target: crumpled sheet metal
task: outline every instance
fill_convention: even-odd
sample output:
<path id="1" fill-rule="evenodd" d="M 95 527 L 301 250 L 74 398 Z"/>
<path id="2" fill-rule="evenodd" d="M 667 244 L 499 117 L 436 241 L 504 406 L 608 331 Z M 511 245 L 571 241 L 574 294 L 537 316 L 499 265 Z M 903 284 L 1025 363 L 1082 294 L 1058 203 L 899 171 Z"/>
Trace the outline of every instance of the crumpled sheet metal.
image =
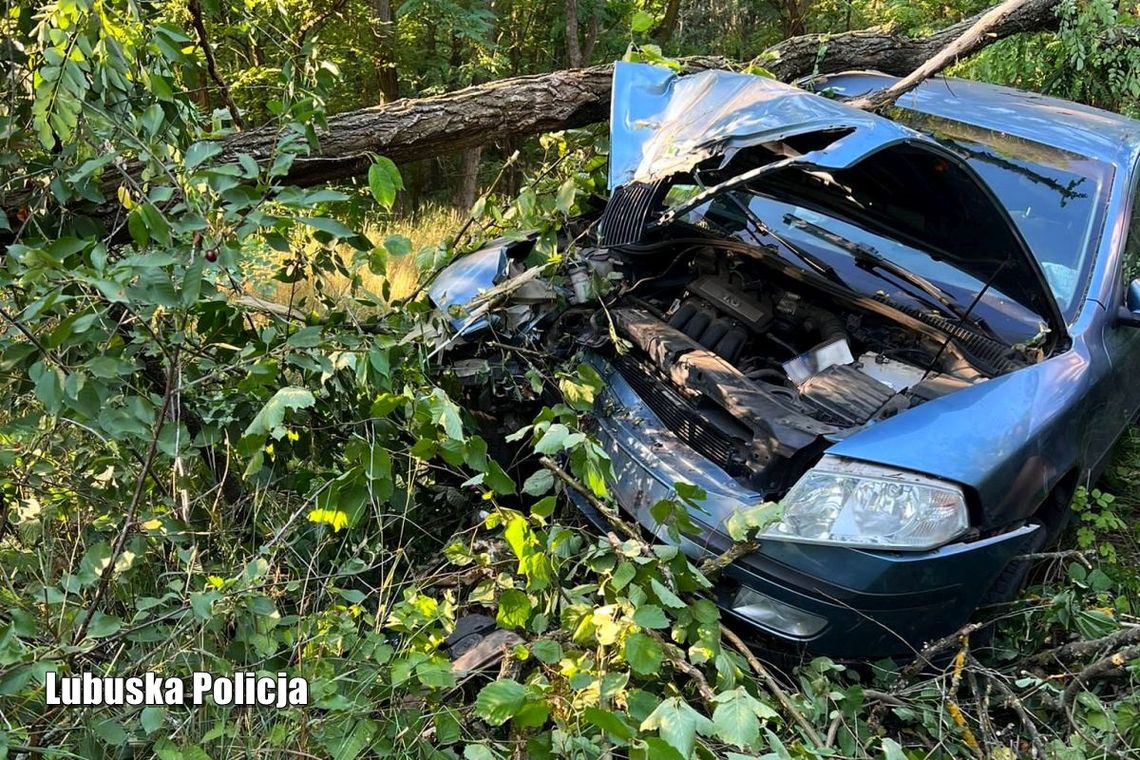
<path id="1" fill-rule="evenodd" d="M 615 67 L 611 106 L 611 143 L 609 185 L 611 189 L 633 181 L 649 181 L 687 170 L 712 156 L 724 155 L 726 159 L 739 149 L 816 131 L 850 128 L 853 132 L 811 155 L 811 163 L 821 168 L 844 168 L 885 147 L 901 141 L 931 142 L 927 136 L 884 118 L 775 80 L 748 74 L 713 70 L 683 76 L 658 66 L 620 62 Z"/>

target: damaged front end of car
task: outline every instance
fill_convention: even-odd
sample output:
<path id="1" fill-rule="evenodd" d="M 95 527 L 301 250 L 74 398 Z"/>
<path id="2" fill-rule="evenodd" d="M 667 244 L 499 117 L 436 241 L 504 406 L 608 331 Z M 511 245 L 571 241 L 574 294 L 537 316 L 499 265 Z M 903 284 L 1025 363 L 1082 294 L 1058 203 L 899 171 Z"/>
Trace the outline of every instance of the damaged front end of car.
<path id="1" fill-rule="evenodd" d="M 681 545 L 695 559 L 728 549 L 728 518 L 763 502 L 781 500 L 784 518 L 764 530 L 761 550 L 733 564 L 718 588 L 722 608 L 765 631 L 832 655 L 865 656 L 906 652 L 974 609 L 985 589 L 970 576 L 995 577 L 1036 530 L 1029 525 L 990 535 L 980 531 L 965 488 L 937 477 L 831 455 L 830 447 L 882 422 L 1040 361 L 1065 344 L 1065 328 L 1034 258 L 988 189 L 959 157 L 907 127 L 771 80 L 721 71 L 682 77 L 654 67 L 623 63 L 615 71 L 609 200 L 600 217 L 576 220 L 559 264 L 527 268 L 530 242 L 502 240 L 459 260 L 437 278 L 428 291 L 453 331 L 441 347 L 457 381 L 492 397 L 480 406 L 508 432 L 528 423 L 517 400 L 533 396 L 528 357 L 585 357 L 605 381 L 592 418 L 593 431 L 612 459 L 614 500 L 651 534 L 659 531 L 651 507 L 676 495 L 675 483 L 695 484 L 706 494 Z M 584 502 L 578 505 L 594 520 L 602 519 Z"/>

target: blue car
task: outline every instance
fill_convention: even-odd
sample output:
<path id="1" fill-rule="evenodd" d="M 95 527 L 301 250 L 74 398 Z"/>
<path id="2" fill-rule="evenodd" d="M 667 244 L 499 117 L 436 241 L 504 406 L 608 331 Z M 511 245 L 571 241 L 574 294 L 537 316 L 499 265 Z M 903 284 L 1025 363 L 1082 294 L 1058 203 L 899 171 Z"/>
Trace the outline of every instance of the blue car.
<path id="1" fill-rule="evenodd" d="M 608 201 L 570 226 L 557 273 L 536 278 L 528 241 L 498 241 L 445 269 L 429 292 L 452 325 L 447 347 L 459 379 L 487 392 L 523 362 L 503 346 L 512 342 L 554 355 L 584 355 L 605 381 L 590 424 L 612 460 L 615 501 L 650 534 L 667 541 L 651 507 L 677 495 L 679 482 L 699 487 L 704 498 L 689 510 L 695 528 L 680 543 L 695 560 L 729 548 L 729 522 L 763 514 L 762 504 L 780 502 L 779 519 L 760 526 L 759 549 L 734 562 L 717 581 L 718 604 L 739 623 L 805 651 L 849 659 L 907 655 L 963 626 L 979 606 L 1012 598 L 1030 566 L 1017 557 L 1043 549 L 1065 527 L 1073 490 L 1094 480 L 1140 406 L 1140 286 L 1129 269 L 1140 257 L 1140 122 L 1094 108 L 978 82 L 932 78 L 898 100 L 883 117 L 843 102 L 891 85 L 895 78 L 861 71 L 816 78 L 795 87 L 747 74 L 713 71 L 683 76 L 655 66 L 622 63 L 615 68 Z"/>

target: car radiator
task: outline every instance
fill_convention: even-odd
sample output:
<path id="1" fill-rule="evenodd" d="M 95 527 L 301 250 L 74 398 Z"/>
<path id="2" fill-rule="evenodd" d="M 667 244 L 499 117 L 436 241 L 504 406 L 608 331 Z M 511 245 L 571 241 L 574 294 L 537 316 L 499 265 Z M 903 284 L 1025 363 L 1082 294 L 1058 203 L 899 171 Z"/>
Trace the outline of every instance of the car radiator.
<path id="1" fill-rule="evenodd" d="M 742 441 L 725 433 L 712 423 L 688 401 L 656 376 L 650 367 L 627 355 L 615 357 L 613 364 L 620 375 L 671 432 L 702 456 L 727 471 L 732 470 L 737 458 L 737 451 Z"/>

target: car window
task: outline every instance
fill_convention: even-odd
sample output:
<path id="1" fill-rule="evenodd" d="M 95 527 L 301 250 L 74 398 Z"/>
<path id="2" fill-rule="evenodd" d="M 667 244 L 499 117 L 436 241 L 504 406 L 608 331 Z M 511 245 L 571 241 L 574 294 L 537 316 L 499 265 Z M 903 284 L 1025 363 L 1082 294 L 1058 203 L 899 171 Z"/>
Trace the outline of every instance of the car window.
<path id="1" fill-rule="evenodd" d="M 1140 193 L 1132 205 L 1129 227 L 1126 240 L 1123 266 L 1124 270 L 1124 278 L 1125 284 L 1140 276 Z"/>

